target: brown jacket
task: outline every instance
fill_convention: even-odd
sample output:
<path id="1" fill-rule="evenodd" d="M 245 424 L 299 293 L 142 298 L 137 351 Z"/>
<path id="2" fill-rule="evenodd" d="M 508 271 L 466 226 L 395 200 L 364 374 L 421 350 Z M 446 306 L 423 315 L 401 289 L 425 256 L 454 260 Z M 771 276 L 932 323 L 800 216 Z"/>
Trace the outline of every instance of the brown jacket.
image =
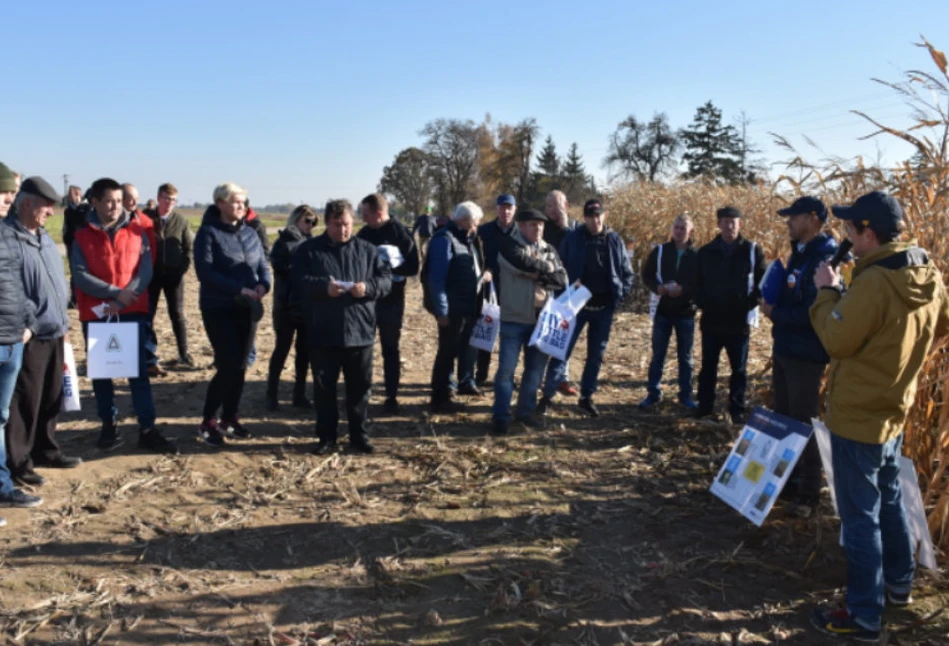
<path id="1" fill-rule="evenodd" d="M 853 272 L 853 283 L 844 295 L 830 289 L 821 289 L 810 311 L 810 320 L 831 360 L 829 376 L 826 425 L 834 433 L 847 439 L 870 444 L 882 444 L 902 434 L 907 414 L 915 399 L 918 375 L 936 337 L 949 333 L 949 301 L 941 274 L 923 250 L 910 243 L 893 242 L 883 245 L 858 261 Z"/>

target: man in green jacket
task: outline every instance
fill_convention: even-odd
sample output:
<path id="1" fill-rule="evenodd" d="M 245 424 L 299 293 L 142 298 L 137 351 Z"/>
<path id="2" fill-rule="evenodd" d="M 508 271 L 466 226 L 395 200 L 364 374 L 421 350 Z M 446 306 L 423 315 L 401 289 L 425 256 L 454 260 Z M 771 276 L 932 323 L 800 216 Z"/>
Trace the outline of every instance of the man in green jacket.
<path id="1" fill-rule="evenodd" d="M 942 276 L 922 248 L 898 241 L 903 215 L 898 201 L 883 192 L 872 192 L 857 199 L 852 206 L 834 206 L 834 215 L 845 221 L 845 230 L 857 259 L 850 288 L 842 294 L 838 272 L 824 261 L 817 270 L 814 281 L 820 291 L 809 313 L 813 327 L 831 360 L 825 421 L 831 433 L 834 484 L 848 565 L 846 605 L 840 609 L 814 608 L 810 621 L 824 633 L 875 642 L 880 636 L 883 605 L 908 606 L 915 569 L 914 551 L 898 478 L 904 423 L 916 396 L 918 375 L 935 339 L 949 332 L 949 304 Z"/>
<path id="2" fill-rule="evenodd" d="M 184 311 L 184 276 L 190 267 L 192 258 L 193 237 L 188 220 L 175 209 L 178 191 L 174 185 L 166 182 L 158 188 L 157 209 L 144 211 L 153 220 L 156 239 L 156 260 L 154 277 L 149 287 L 150 311 L 152 317 L 156 316 L 158 303 L 163 292 L 165 296 L 169 317 L 178 347 L 178 365 L 190 368 L 196 367 L 188 349 L 187 326 Z"/>

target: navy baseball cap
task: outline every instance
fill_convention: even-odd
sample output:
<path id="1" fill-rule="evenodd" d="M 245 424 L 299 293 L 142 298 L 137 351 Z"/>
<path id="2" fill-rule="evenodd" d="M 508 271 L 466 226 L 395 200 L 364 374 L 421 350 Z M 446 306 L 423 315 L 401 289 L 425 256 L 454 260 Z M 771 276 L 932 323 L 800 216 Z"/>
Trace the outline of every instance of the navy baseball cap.
<path id="1" fill-rule="evenodd" d="M 583 217 L 591 217 L 601 215 L 605 212 L 599 199 L 590 199 L 584 204 L 583 213 Z"/>
<path id="2" fill-rule="evenodd" d="M 821 222 L 826 222 L 827 216 L 827 210 L 823 202 L 818 198 L 811 196 L 805 196 L 799 198 L 793 202 L 791 206 L 777 211 L 780 216 L 789 216 L 813 213 L 819 218 Z"/>
<path id="3" fill-rule="evenodd" d="M 840 219 L 854 222 L 881 234 L 888 234 L 897 231 L 903 219 L 903 211 L 898 201 L 893 197 L 881 191 L 875 191 L 859 197 L 851 206 L 841 205 L 833 205 L 832 210 L 834 215 Z"/>
<path id="4" fill-rule="evenodd" d="M 514 196 L 510 194 L 500 194 L 497 199 L 497 205 L 507 205 L 516 206 L 516 201 Z"/>

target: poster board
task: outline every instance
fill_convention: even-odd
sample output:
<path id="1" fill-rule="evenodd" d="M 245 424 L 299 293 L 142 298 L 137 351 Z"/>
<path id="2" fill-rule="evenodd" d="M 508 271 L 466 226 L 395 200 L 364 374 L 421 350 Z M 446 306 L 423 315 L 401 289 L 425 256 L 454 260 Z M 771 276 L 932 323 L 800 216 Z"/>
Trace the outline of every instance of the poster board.
<path id="1" fill-rule="evenodd" d="M 711 493 L 719 498 L 758 526 L 762 525 L 793 470 L 812 432 L 810 426 L 758 406 L 752 412 L 710 488 Z"/>

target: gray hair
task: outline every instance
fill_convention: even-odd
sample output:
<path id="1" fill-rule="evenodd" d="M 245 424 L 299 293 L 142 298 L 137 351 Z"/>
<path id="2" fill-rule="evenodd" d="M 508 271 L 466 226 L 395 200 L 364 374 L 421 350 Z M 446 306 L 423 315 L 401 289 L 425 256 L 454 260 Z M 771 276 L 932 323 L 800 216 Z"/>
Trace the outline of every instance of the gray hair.
<path id="1" fill-rule="evenodd" d="M 233 182 L 225 182 L 215 188 L 213 194 L 213 199 L 215 203 L 220 202 L 226 202 L 231 198 L 235 196 L 240 196 L 247 197 L 247 190 Z"/>
<path id="2" fill-rule="evenodd" d="M 458 222 L 470 216 L 474 224 L 478 224 L 483 219 L 483 212 L 480 206 L 472 201 L 466 201 L 459 204 L 455 207 L 451 218 L 453 222 Z"/>
<path id="3" fill-rule="evenodd" d="M 25 210 L 25 206 L 28 202 L 31 207 L 38 201 L 42 199 L 38 196 L 23 192 L 16 193 L 16 195 L 10 210 L 18 214 L 20 211 Z"/>

